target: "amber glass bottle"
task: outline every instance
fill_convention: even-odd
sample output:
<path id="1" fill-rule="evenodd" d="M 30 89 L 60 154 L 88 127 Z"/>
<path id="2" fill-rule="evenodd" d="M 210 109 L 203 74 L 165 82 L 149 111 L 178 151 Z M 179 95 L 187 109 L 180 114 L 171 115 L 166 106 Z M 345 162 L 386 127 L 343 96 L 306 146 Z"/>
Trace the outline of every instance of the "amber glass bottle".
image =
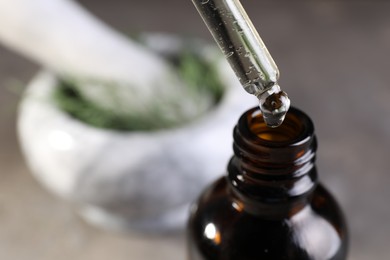
<path id="1" fill-rule="evenodd" d="M 228 174 L 206 189 L 192 209 L 188 229 L 188 252 L 190 260 L 329 260 L 342 260 L 346 259 L 348 241 L 346 227 L 343 216 L 335 200 L 317 180 L 317 173 L 314 163 L 317 144 L 313 125 L 309 117 L 295 108 L 291 108 L 282 126 L 271 129 L 266 126 L 258 109 L 254 108 L 243 114 L 234 130 L 234 155 L 228 165 Z"/>

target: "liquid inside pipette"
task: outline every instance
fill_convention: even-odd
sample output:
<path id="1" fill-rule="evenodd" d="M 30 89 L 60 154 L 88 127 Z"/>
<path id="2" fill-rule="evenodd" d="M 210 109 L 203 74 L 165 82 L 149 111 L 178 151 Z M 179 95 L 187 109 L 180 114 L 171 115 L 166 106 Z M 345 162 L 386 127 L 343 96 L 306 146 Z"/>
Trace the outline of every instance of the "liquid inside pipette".
<path id="1" fill-rule="evenodd" d="M 241 4 L 238 0 L 192 0 L 209 29 L 241 83 L 244 88 L 247 92 L 256 96 L 259 100 L 259 106 L 266 124 L 271 127 L 277 127 L 282 123 L 290 105 L 290 101 L 286 93 L 281 90 L 277 82 L 279 77 L 279 71 L 276 65 Z"/>

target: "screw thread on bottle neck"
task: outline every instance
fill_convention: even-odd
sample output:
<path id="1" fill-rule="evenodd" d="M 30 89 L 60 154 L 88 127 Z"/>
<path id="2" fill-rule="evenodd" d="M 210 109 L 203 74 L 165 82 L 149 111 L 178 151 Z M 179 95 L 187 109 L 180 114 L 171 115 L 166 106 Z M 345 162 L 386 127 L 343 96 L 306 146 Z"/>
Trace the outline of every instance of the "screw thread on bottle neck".
<path id="1" fill-rule="evenodd" d="M 306 201 L 317 182 L 317 175 L 314 164 L 317 145 L 313 124 L 309 117 L 298 109 L 291 108 L 287 115 L 284 123 L 279 128 L 268 128 L 258 108 L 254 108 L 247 111 L 240 119 L 233 132 L 234 142 L 233 147 L 234 155 L 228 166 L 228 177 L 233 188 L 235 196 L 246 205 L 249 210 L 260 209 L 272 205 L 280 205 L 281 209 L 289 211 Z"/>

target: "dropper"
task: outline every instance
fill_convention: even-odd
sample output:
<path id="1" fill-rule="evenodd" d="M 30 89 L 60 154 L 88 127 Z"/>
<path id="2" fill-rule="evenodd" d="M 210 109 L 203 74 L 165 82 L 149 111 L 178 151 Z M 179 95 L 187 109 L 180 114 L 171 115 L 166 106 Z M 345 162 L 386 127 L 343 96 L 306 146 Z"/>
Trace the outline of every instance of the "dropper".
<path id="1" fill-rule="evenodd" d="M 259 106 L 266 124 L 271 127 L 277 127 L 281 125 L 288 110 L 290 105 L 290 101 L 286 93 L 278 86 L 279 71 L 275 63 L 255 28 L 249 18 L 239 0 L 192 0 L 194 4 L 207 26 L 235 73 L 243 87 L 247 92 L 256 96 L 259 100 Z"/>

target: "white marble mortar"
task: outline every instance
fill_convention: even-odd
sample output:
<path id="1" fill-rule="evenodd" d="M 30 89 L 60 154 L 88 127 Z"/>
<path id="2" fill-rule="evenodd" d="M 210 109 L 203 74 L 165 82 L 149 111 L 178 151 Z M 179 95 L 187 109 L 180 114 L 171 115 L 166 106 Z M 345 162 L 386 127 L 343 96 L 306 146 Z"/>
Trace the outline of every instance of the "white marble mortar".
<path id="1" fill-rule="evenodd" d="M 138 229 L 144 231 L 161 231 L 182 228 L 187 218 L 189 204 L 195 199 L 204 187 L 225 172 L 226 165 L 232 153 L 232 130 L 241 113 L 253 105 L 254 101 L 251 96 L 245 94 L 225 62 L 220 65 L 220 76 L 227 89 L 224 98 L 215 108 L 200 119 L 181 127 L 167 130 L 144 132 L 123 132 L 91 127 L 61 111 L 52 101 L 51 94 L 57 85 L 57 77 L 49 71 L 41 71 L 28 86 L 19 110 L 18 129 L 21 146 L 28 164 L 36 178 L 50 190 L 65 199 L 73 203 L 87 220 L 106 228 L 121 230 Z"/>

